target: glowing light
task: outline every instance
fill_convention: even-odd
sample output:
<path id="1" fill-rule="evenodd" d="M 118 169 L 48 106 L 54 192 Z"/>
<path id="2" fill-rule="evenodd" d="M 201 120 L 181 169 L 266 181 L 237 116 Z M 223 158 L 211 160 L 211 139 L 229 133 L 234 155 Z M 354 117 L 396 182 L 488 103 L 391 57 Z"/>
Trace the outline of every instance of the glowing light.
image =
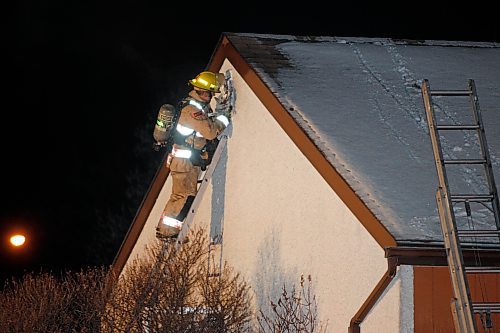
<path id="1" fill-rule="evenodd" d="M 13 246 L 17 247 L 21 246 L 25 243 L 26 239 L 24 235 L 15 235 L 10 238 L 10 242 Z"/>

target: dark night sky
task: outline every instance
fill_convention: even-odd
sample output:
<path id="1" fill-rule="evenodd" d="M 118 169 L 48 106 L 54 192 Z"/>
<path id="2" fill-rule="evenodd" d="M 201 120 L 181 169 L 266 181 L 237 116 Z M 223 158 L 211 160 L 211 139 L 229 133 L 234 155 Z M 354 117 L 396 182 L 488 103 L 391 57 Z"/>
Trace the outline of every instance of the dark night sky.
<path id="1" fill-rule="evenodd" d="M 153 122 L 160 104 L 175 103 L 187 90 L 186 81 L 204 69 L 222 32 L 244 32 L 313 35 L 488 41 L 500 42 L 500 20 L 492 8 L 474 3 L 472 7 L 462 6 L 454 10 L 434 3 L 410 2 L 385 8 L 355 2 L 326 9 L 323 5 L 307 2 L 299 6 L 290 4 L 271 6 L 255 3 L 242 8 L 231 6 L 240 2 L 177 3 L 178 9 L 165 0 L 162 4 L 140 1 L 124 1 L 120 3 L 89 1 L 50 1 L 20 0 L 5 14 L 7 25 L 2 42 L 3 56 L 3 99 L 1 129 L 2 159 L 0 217 L 1 252 L 0 257 L 0 282 L 8 276 L 17 276 L 28 271 L 77 269 L 91 265 L 107 265 L 111 263 L 158 166 L 160 155 L 151 149 Z M 17 228 L 28 233 L 28 246 L 15 252 L 6 245 L 7 235 Z"/>

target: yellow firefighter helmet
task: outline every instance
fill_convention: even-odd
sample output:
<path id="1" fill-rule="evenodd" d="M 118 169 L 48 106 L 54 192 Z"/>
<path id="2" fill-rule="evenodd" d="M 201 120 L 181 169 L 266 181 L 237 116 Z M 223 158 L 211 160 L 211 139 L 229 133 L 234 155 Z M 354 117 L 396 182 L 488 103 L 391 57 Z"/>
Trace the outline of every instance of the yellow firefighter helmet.
<path id="1" fill-rule="evenodd" d="M 216 93 L 220 93 L 220 87 L 224 81 L 224 74 L 220 73 L 215 73 L 208 71 L 204 71 L 199 74 L 193 79 L 188 82 L 193 86 L 197 88 L 210 91 Z"/>

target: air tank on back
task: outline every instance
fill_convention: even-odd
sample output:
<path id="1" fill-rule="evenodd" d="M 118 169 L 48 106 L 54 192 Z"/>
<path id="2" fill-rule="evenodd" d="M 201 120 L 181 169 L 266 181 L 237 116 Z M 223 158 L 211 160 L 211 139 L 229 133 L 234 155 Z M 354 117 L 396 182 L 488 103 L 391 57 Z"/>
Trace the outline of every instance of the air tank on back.
<path id="1" fill-rule="evenodd" d="M 174 125 L 175 118 L 176 114 L 176 110 L 174 106 L 169 104 L 163 104 L 160 108 L 157 116 L 156 123 L 154 128 L 153 137 L 155 141 L 154 147 L 156 151 L 162 146 L 166 144 L 170 136 L 170 133 Z"/>

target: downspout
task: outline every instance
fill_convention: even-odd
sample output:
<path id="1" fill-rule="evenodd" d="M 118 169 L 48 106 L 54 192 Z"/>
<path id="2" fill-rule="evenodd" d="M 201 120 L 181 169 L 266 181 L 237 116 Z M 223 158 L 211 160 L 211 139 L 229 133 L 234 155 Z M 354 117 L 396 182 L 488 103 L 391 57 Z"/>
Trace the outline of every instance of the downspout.
<path id="1" fill-rule="evenodd" d="M 363 321 L 376 303 L 385 290 L 392 281 L 396 274 L 399 263 L 397 259 L 398 258 L 390 257 L 388 259 L 388 268 L 378 283 L 365 301 L 361 307 L 351 320 L 349 328 L 347 333 L 360 333 L 360 326 Z"/>

